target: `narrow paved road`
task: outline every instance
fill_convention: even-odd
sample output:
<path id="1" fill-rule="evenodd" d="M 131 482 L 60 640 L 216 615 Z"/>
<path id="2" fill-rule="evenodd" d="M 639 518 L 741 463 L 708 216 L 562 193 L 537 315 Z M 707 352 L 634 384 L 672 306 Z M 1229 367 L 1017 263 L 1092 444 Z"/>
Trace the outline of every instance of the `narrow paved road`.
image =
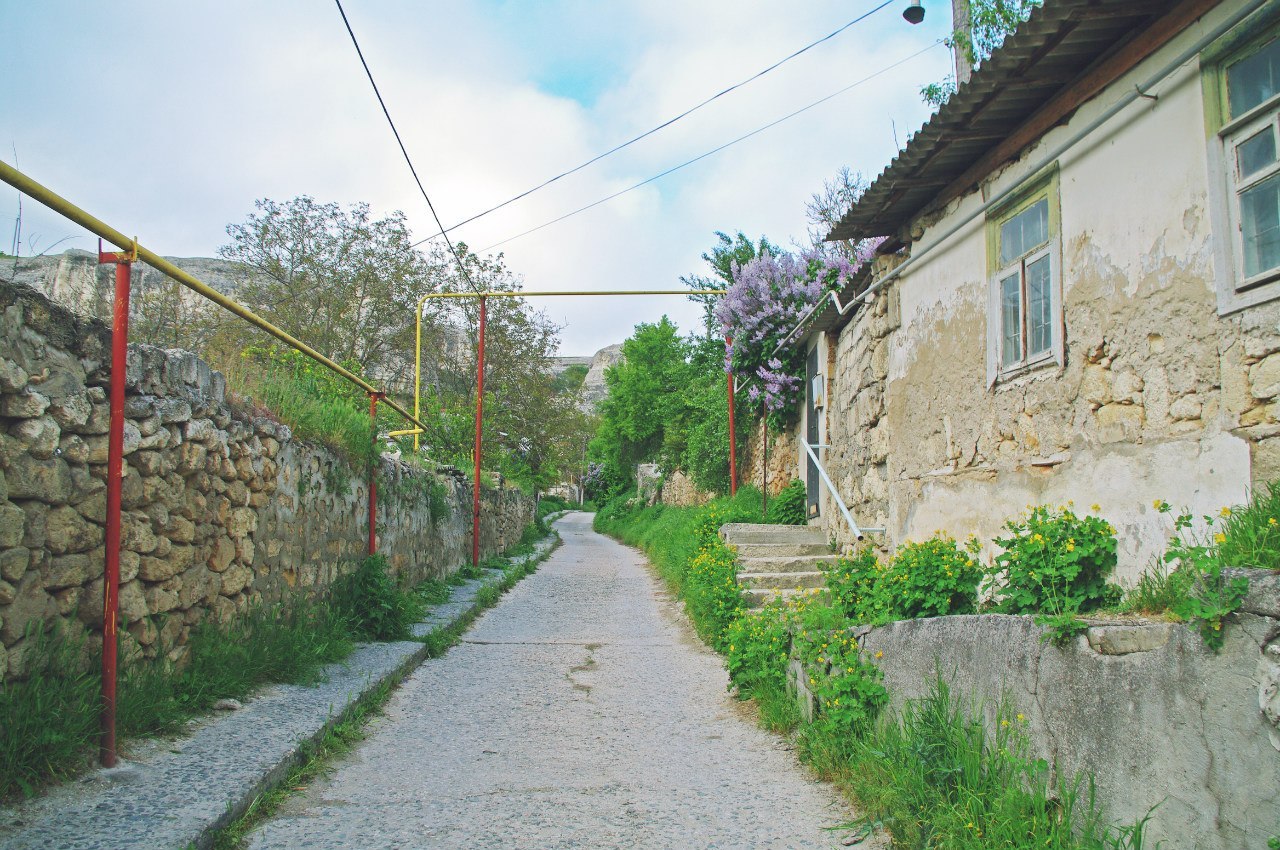
<path id="1" fill-rule="evenodd" d="M 718 657 L 698 641 L 637 553 L 591 531 L 590 515 L 575 513 L 559 521 L 564 546 L 484 617 L 446 657 L 425 663 L 398 690 L 366 741 L 327 778 L 298 796 L 250 838 L 252 848 L 520 848 L 828 848 L 839 845 L 840 833 L 822 829 L 849 817 L 828 787 L 811 780 L 777 739 L 755 727 L 726 692 L 726 676 Z"/>

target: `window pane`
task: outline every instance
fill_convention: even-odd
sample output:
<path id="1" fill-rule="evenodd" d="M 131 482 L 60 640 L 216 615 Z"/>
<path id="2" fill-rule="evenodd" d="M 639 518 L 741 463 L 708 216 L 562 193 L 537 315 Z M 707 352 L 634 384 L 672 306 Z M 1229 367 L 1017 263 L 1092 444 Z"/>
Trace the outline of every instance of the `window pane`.
<path id="1" fill-rule="evenodd" d="M 1261 104 L 1277 93 L 1277 84 L 1280 80 L 1280 40 L 1273 40 L 1255 53 L 1228 67 L 1227 72 L 1228 95 L 1230 116 L 1234 118 Z"/>
<path id="2" fill-rule="evenodd" d="M 1000 242 L 999 253 L 1001 266 L 1006 264 L 1048 241 L 1048 199 L 1041 199 L 1000 225 L 999 238 Z"/>
<path id="3" fill-rule="evenodd" d="M 1280 175 L 1275 175 L 1240 193 L 1241 225 L 1244 253 L 1245 276 L 1250 277 L 1280 266 Z"/>
<path id="4" fill-rule="evenodd" d="M 1251 137 L 1237 146 L 1236 150 L 1239 173 L 1241 178 L 1245 178 L 1261 170 L 1276 161 L 1276 146 L 1273 128 L 1269 127 L 1261 132 Z"/>
<path id="5" fill-rule="evenodd" d="M 1050 351 L 1052 343 L 1050 257 L 1044 256 L 1026 266 L 1027 284 L 1027 312 L 1028 358 Z"/>
<path id="6" fill-rule="evenodd" d="M 1022 335 L 1021 296 L 1019 275 L 1016 273 L 1000 281 L 1001 295 L 1001 329 L 1002 341 L 1001 366 L 1007 366 L 1022 360 Z"/>

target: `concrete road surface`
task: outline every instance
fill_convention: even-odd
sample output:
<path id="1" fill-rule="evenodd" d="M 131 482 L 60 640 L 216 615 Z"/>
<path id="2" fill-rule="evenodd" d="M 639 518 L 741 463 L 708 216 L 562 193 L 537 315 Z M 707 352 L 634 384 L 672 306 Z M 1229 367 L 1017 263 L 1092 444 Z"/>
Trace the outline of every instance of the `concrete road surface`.
<path id="1" fill-rule="evenodd" d="M 565 545 L 481 619 L 447 656 L 423 664 L 390 699 L 385 716 L 374 721 L 368 738 L 326 778 L 297 796 L 250 837 L 251 848 L 494 848 L 532 850 L 546 848 L 837 848 L 845 832 L 824 830 L 851 817 L 830 788 L 809 778 L 779 739 L 757 728 L 726 690 L 727 678 L 719 658 L 700 643 L 639 553 L 591 531 L 589 514 L 571 513 L 557 524 Z"/>

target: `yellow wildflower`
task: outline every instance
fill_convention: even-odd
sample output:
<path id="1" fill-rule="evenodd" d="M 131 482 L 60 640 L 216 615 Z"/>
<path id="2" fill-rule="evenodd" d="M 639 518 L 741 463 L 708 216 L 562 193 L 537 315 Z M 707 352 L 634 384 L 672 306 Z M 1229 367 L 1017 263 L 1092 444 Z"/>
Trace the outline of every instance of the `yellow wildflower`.
<path id="1" fill-rule="evenodd" d="M 881 659 L 883 656 L 883 652 L 878 650 L 877 650 L 873 656 L 877 659 Z"/>
<path id="2" fill-rule="evenodd" d="M 1020 722 L 1024 722 L 1025 720 L 1025 716 L 1021 713 L 1016 714 L 1016 719 Z"/>
<path id="3" fill-rule="evenodd" d="M 1070 552 L 1074 550 L 1075 547 L 1073 543 L 1069 542 L 1066 545 L 1066 551 Z"/>
<path id="4" fill-rule="evenodd" d="M 1224 506 L 1219 513 L 1223 517 L 1228 517 L 1232 514 L 1232 510 L 1230 506 Z"/>
<path id="5" fill-rule="evenodd" d="M 1164 510 L 1167 505 L 1162 499 L 1157 499 L 1152 502 L 1154 508 L 1159 511 Z"/>
<path id="6" fill-rule="evenodd" d="M 1219 532 L 1214 534 L 1214 539 L 1216 543 L 1221 544 L 1226 541 L 1226 537 L 1223 533 Z"/>
<path id="7" fill-rule="evenodd" d="M 1097 503 L 1095 503 L 1091 505 L 1091 510 L 1095 512 L 1099 512 L 1101 509 L 1100 505 Z"/>
<path id="8" fill-rule="evenodd" d="M 1274 527 L 1279 524 L 1276 518 L 1273 517 L 1268 519 L 1268 525 Z"/>

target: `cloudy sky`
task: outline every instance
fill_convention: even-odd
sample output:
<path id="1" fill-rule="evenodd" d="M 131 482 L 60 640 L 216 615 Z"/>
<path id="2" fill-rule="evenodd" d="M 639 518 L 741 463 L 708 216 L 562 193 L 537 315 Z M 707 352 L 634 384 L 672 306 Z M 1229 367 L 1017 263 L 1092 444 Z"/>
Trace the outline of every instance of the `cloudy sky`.
<path id="1" fill-rule="evenodd" d="M 225 226 L 245 218 L 257 198 L 285 199 L 304 194 L 345 204 L 366 200 L 380 213 L 403 209 L 419 238 L 435 233 L 331 0 L 182 3 L 0 0 L 0 157 L 163 255 L 209 256 L 226 241 Z M 649 129 L 876 7 L 874 0 L 767 2 L 759 0 L 344 0 L 347 14 L 429 193 L 448 227 Z M 948 74 L 950 55 L 941 45 L 818 107 L 652 184 L 498 248 L 529 290 L 679 288 L 679 275 L 704 271 L 700 255 L 714 244 L 714 230 L 738 231 L 786 244 L 805 240 L 804 201 L 844 165 L 874 177 L 928 115 L 917 89 Z M 901 18 L 902 1 L 644 141 L 451 234 L 479 250 L 660 173 L 917 53 L 946 33 L 949 4 L 928 0 L 926 23 L 912 28 Z M 626 337 L 635 323 L 668 315 L 692 329 L 699 313 L 684 298 L 544 299 L 549 317 L 564 324 L 562 354 L 585 354 Z M 52 246 L 94 249 L 96 240 L 28 200 L 24 208 L 24 253 Z M 0 249 L 9 250 L 18 197 L 0 188 Z"/>

